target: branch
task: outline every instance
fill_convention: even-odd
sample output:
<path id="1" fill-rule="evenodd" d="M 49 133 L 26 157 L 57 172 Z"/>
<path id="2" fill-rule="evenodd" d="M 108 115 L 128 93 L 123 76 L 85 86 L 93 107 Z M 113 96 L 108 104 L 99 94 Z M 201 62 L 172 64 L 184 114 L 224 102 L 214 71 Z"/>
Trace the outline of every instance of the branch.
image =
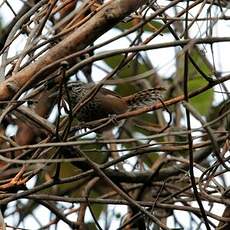
<path id="1" fill-rule="evenodd" d="M 103 7 L 91 18 L 84 24 L 73 32 L 58 44 L 52 48 L 35 62 L 31 64 L 22 70 L 5 81 L 0 85 L 0 100 L 9 99 L 28 81 L 38 72 L 43 68 L 48 65 L 73 53 L 83 49 L 91 44 L 99 37 L 131 13 L 138 9 L 142 5 L 148 1 L 146 0 L 117 0 L 115 1 L 111 1 Z M 57 69 L 55 65 L 54 68 L 48 69 L 50 70 L 43 74 L 46 76 Z"/>

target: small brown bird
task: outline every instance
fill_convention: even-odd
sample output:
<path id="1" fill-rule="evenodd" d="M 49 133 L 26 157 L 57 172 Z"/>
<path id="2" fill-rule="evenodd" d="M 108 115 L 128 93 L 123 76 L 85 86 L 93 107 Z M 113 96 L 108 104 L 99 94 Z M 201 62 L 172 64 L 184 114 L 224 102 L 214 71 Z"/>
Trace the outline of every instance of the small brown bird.
<path id="1" fill-rule="evenodd" d="M 110 115 L 116 115 L 121 114 L 138 107 L 153 103 L 161 98 L 161 93 L 164 88 L 157 88 L 147 89 L 128 96 L 123 97 L 119 95 L 112 91 L 102 87 L 92 99 L 80 109 L 76 115 L 77 119 L 82 122 L 88 122 L 108 117 Z M 78 81 L 74 82 L 68 83 L 67 87 L 69 91 L 72 105 L 75 105 L 89 93 L 96 84 L 90 83 L 85 83 Z"/>

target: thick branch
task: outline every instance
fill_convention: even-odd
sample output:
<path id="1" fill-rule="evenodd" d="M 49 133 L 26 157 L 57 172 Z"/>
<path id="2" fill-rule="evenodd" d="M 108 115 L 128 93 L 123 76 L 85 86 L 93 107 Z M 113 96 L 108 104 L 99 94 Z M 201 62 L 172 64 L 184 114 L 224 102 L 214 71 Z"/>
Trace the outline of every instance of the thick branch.
<path id="1" fill-rule="evenodd" d="M 67 37 L 62 41 L 52 48 L 43 56 L 38 59 L 35 63 L 31 64 L 22 70 L 5 81 L 0 85 L 0 100 L 3 100 L 11 98 L 27 81 L 41 69 L 57 60 L 62 58 L 75 52 L 85 48 L 93 42 L 99 37 L 103 34 L 110 29 L 121 20 L 137 9 L 148 0 L 117 0 L 111 2 L 103 7 L 90 19 L 84 24 Z M 45 75 L 46 76 L 57 68 L 54 65 L 54 69 L 50 69 L 50 72 L 46 72 Z"/>

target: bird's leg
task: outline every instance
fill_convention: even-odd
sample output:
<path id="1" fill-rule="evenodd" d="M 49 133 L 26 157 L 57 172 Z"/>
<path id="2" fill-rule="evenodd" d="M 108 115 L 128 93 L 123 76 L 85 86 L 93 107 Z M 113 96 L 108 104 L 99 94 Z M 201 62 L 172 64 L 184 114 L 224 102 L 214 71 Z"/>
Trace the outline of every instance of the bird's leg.
<path id="1" fill-rule="evenodd" d="M 113 125 L 113 126 L 117 126 L 119 122 L 117 120 L 117 114 L 109 114 L 108 116 L 111 121 Z"/>

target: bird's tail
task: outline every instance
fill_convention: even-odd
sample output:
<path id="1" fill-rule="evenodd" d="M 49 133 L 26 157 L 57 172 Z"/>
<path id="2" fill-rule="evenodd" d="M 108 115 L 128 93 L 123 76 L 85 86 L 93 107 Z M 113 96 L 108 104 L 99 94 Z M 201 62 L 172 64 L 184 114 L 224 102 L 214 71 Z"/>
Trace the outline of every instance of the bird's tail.
<path id="1" fill-rule="evenodd" d="M 154 102 L 158 100 L 162 99 L 162 93 L 165 89 L 161 87 L 157 87 L 159 88 L 146 89 L 136 93 L 129 96 L 123 97 L 127 103 L 130 108 L 132 109 L 146 105 L 152 104 Z"/>

